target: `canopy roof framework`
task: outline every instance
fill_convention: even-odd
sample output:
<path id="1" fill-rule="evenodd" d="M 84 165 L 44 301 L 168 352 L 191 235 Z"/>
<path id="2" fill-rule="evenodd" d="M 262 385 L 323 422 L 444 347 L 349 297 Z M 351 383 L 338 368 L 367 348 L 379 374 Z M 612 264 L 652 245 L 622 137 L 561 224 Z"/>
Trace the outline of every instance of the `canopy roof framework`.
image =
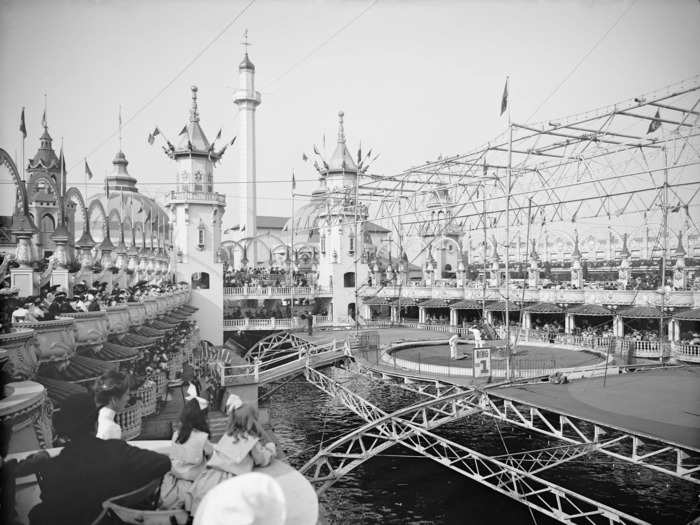
<path id="1" fill-rule="evenodd" d="M 413 167 L 393 176 L 367 175 L 359 187 L 360 200 L 370 204 L 370 219 L 392 230 L 403 242 L 420 236 L 425 223 L 431 219 L 428 203 L 439 192 L 449 191 L 451 212 L 441 226 L 442 232 L 480 230 L 485 227 L 499 235 L 506 225 L 507 172 L 511 166 L 510 227 L 541 227 L 551 224 L 565 224 L 576 229 L 578 223 L 621 226 L 657 223 L 668 209 L 669 214 L 669 231 L 678 231 L 683 223 L 694 230 L 698 229 L 689 210 L 698 205 L 700 187 L 700 75 L 691 79 L 647 95 L 589 112 L 536 124 L 513 123 L 511 143 L 507 131 L 491 142 L 472 151 Z"/>

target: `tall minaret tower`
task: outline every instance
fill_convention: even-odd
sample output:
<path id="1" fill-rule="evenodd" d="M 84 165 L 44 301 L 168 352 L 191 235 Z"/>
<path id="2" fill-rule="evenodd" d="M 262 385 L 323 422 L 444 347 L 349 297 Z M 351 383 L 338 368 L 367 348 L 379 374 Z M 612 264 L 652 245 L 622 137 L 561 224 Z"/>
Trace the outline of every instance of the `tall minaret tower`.
<path id="1" fill-rule="evenodd" d="M 249 58 L 247 50 L 248 43 L 246 30 L 243 44 L 246 48 L 245 56 L 239 67 L 239 89 L 234 92 L 234 103 L 238 106 L 240 113 L 239 149 L 240 153 L 240 171 L 244 184 L 242 184 L 243 194 L 240 211 L 240 225 L 243 237 L 251 237 L 257 234 L 256 175 L 255 113 L 261 101 L 261 95 L 254 88 L 255 67 Z M 257 264 L 256 243 L 251 243 L 248 248 L 247 257 L 253 267 Z"/>
<path id="2" fill-rule="evenodd" d="M 192 286 L 191 305 L 198 308 L 195 317 L 200 328 L 202 338 L 216 345 L 223 345 L 223 269 L 220 259 L 220 248 L 222 232 L 222 217 L 225 210 L 225 196 L 214 191 L 213 171 L 215 163 L 220 159 L 225 148 L 217 152 L 207 139 L 200 125 L 197 101 L 197 86 L 192 86 L 192 102 L 189 120 L 179 135 L 175 145 L 167 141 L 166 154 L 177 163 L 176 189 L 170 192 L 167 204 L 171 214 L 171 221 L 174 225 L 173 238 L 173 249 L 177 257 L 176 272 L 177 281 L 185 281 Z"/>

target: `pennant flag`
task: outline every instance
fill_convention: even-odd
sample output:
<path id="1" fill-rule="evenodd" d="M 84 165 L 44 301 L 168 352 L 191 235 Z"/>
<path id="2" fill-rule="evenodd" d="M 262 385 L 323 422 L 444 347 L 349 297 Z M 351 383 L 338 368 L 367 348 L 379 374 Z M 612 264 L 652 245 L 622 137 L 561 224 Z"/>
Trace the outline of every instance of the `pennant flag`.
<path id="1" fill-rule="evenodd" d="M 295 191 L 296 189 L 296 184 L 295 175 L 293 171 L 292 176 L 292 191 Z"/>
<path id="2" fill-rule="evenodd" d="M 224 153 L 225 152 L 227 147 L 228 147 L 228 144 L 225 144 L 222 148 L 217 154 L 218 157 L 221 157 Z"/>
<path id="3" fill-rule="evenodd" d="M 182 129 L 180 133 L 178 134 L 181 135 L 186 134 L 187 132 L 187 126 L 185 125 Z"/>
<path id="4" fill-rule="evenodd" d="M 27 135 L 25 120 L 25 109 L 26 108 L 22 107 L 21 118 L 19 129 L 23 136 L 23 139 L 26 139 Z"/>
<path id="5" fill-rule="evenodd" d="M 362 157 L 361 142 L 358 149 L 357 158 L 357 163 L 360 164 L 362 160 Z"/>
<path id="6" fill-rule="evenodd" d="M 42 117 L 42 125 L 45 129 L 47 126 L 46 109 L 44 109 Z"/>
<path id="7" fill-rule="evenodd" d="M 306 162 L 307 160 L 308 162 L 308 157 L 304 152 L 302 155 L 302 160 Z"/>
<path id="8" fill-rule="evenodd" d="M 503 115 L 507 108 L 508 102 L 508 78 L 507 76 L 502 97 L 500 115 Z"/>
<path id="9" fill-rule="evenodd" d="M 87 176 L 88 180 L 91 180 L 93 177 L 93 175 L 89 166 L 86 159 L 85 160 L 85 175 Z"/>
<path id="10" fill-rule="evenodd" d="M 234 136 L 232 140 L 230 141 L 229 145 L 233 146 L 236 140 L 237 136 Z"/>
<path id="11" fill-rule="evenodd" d="M 222 135 L 222 130 L 221 127 L 217 134 L 215 140 L 215 141 L 220 139 Z"/>
<path id="12" fill-rule="evenodd" d="M 681 207 L 680 201 L 679 201 L 676 206 L 671 207 L 670 210 L 671 213 L 677 213 L 680 211 Z"/>
<path id="13" fill-rule="evenodd" d="M 105 182 L 105 188 L 106 198 L 109 199 L 110 197 L 109 185 L 108 185 L 106 181 Z"/>
<path id="14" fill-rule="evenodd" d="M 158 127 L 156 126 L 152 134 L 153 136 L 154 137 L 155 137 L 160 134 L 160 131 Z"/>
<path id="15" fill-rule="evenodd" d="M 320 154 L 316 146 L 314 144 L 313 149 L 313 150 L 316 155 L 320 155 Z"/>
<path id="16" fill-rule="evenodd" d="M 486 176 L 488 168 L 485 160 L 484 159 L 483 166 L 483 176 Z"/>
<path id="17" fill-rule="evenodd" d="M 648 129 L 647 134 L 651 133 L 657 130 L 661 125 L 660 115 L 660 111 L 658 108 L 657 110 L 653 120 L 650 123 Z"/>
<path id="18" fill-rule="evenodd" d="M 149 145 L 153 145 L 155 138 L 153 134 L 151 133 L 149 133 L 148 138 L 147 140 Z"/>
<path id="19" fill-rule="evenodd" d="M 323 147 L 325 151 L 326 145 L 326 138 L 325 133 L 324 131 L 322 139 L 323 143 Z"/>
<path id="20" fill-rule="evenodd" d="M 63 175 L 65 175 L 65 158 L 63 150 L 63 145 L 61 145 L 59 156 L 59 163 L 62 176 Z"/>

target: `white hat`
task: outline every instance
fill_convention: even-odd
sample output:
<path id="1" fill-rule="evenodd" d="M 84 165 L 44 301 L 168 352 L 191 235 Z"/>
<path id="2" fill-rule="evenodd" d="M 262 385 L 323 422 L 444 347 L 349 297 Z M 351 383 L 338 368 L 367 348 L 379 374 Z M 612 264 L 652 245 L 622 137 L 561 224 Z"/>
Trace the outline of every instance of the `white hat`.
<path id="1" fill-rule="evenodd" d="M 220 483 L 208 492 L 198 507 L 194 519 L 193 525 L 283 525 L 286 518 L 286 503 L 283 491 L 278 482 L 269 475 L 258 472 L 252 472 L 236 476 Z"/>
<path id="2" fill-rule="evenodd" d="M 243 403 L 242 399 L 238 395 L 231 393 L 227 399 L 226 404 L 226 413 L 228 414 L 234 410 L 238 409 Z"/>

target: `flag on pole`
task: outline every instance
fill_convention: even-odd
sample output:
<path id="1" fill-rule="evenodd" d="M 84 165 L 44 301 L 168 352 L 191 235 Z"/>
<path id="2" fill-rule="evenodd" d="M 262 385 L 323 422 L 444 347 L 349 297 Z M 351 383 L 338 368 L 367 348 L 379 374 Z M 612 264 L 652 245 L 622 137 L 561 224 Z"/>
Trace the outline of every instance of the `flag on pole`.
<path id="1" fill-rule="evenodd" d="M 109 201 L 110 195 L 109 186 L 107 182 L 105 180 L 105 191 L 106 197 Z"/>
<path id="2" fill-rule="evenodd" d="M 26 139 L 27 135 L 25 120 L 25 109 L 26 108 L 22 107 L 21 118 L 19 129 L 23 136 L 23 139 Z"/>
<path id="3" fill-rule="evenodd" d="M 502 116 L 505 111 L 506 111 L 508 104 L 508 78 L 507 76 L 502 97 L 500 115 Z"/>
<path id="4" fill-rule="evenodd" d="M 233 146 L 236 140 L 237 136 L 234 136 L 232 140 L 230 141 L 229 145 Z"/>
<path id="5" fill-rule="evenodd" d="M 296 189 L 296 184 L 295 175 L 293 171 L 292 176 L 292 191 L 295 191 Z"/>
<path id="6" fill-rule="evenodd" d="M 86 158 L 85 160 L 85 175 L 87 176 L 88 180 L 90 180 L 94 177 L 93 176 L 92 172 L 88 164 Z"/>
<path id="7" fill-rule="evenodd" d="M 153 145 L 155 138 L 155 136 L 151 133 L 149 133 L 147 140 L 149 145 Z"/>
<path id="8" fill-rule="evenodd" d="M 302 160 L 306 162 L 307 160 L 308 162 L 308 156 L 304 153 L 302 153 Z"/>
<path id="9" fill-rule="evenodd" d="M 47 126 L 46 109 L 44 109 L 42 117 L 42 125 L 45 129 Z"/>
<path id="10" fill-rule="evenodd" d="M 648 129 L 647 134 L 651 133 L 657 130 L 661 125 L 660 115 L 660 111 L 658 108 L 657 110 L 653 120 L 650 123 Z"/>
<path id="11" fill-rule="evenodd" d="M 156 126 L 152 134 L 153 136 L 154 137 L 155 137 L 160 134 L 160 131 L 158 127 Z"/>
<path id="12" fill-rule="evenodd" d="M 215 140 L 215 141 L 220 139 L 222 135 L 222 130 L 221 127 L 217 134 Z"/>
<path id="13" fill-rule="evenodd" d="M 484 158 L 483 166 L 482 171 L 483 169 L 483 176 L 486 176 L 488 171 L 488 167 L 485 159 Z"/>

